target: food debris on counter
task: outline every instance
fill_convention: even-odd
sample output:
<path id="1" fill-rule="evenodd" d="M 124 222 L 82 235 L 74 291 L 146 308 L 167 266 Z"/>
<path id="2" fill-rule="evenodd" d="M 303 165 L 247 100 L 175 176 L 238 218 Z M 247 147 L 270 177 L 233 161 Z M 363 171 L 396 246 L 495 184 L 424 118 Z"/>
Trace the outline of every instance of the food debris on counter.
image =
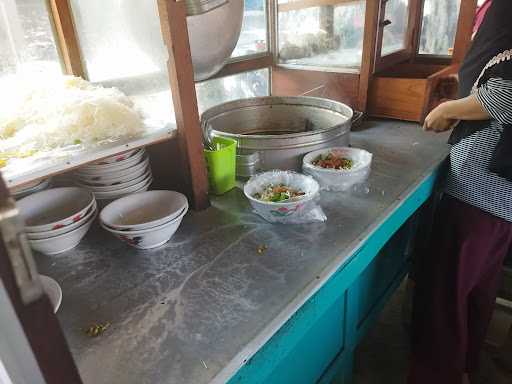
<path id="1" fill-rule="evenodd" d="M 262 254 L 267 251 L 268 247 L 265 245 L 260 245 L 259 247 L 258 245 L 257 252 L 258 254 Z"/>
<path id="2" fill-rule="evenodd" d="M 85 329 L 85 332 L 87 336 L 92 337 L 97 337 L 101 335 L 110 327 L 111 323 L 107 322 L 108 323 L 100 324 L 95 324 Z"/>

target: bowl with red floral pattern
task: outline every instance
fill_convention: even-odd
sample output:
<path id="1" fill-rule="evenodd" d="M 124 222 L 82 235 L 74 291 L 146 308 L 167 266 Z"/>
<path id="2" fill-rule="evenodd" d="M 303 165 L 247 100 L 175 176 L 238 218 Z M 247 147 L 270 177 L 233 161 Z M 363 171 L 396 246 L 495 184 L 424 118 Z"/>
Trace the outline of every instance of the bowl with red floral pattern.
<path id="1" fill-rule="evenodd" d="M 35 193 L 19 200 L 16 204 L 21 216 L 25 223 L 25 230 L 32 233 L 56 230 L 72 225 L 83 220 L 95 203 L 94 195 L 89 191 L 85 189 L 74 187 L 63 187 L 50 189 Z"/>

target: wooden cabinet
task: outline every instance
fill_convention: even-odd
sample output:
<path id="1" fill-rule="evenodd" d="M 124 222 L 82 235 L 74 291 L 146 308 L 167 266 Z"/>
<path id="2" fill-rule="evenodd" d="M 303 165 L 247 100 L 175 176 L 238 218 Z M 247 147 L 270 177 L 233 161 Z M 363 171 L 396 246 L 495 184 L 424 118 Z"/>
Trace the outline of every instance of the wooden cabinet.
<path id="1" fill-rule="evenodd" d="M 443 100 L 456 97 L 457 87 L 457 81 L 455 75 L 458 67 L 454 65 L 450 66 L 414 64 L 402 64 L 376 74 L 370 85 L 368 99 L 368 113 L 372 116 L 420 122 L 424 120 L 427 114 Z"/>

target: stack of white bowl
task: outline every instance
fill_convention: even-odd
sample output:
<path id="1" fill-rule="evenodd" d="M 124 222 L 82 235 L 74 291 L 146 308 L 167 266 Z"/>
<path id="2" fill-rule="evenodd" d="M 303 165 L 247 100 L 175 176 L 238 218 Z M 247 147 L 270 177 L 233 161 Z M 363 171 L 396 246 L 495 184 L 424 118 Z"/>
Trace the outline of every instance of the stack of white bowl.
<path id="1" fill-rule="evenodd" d="M 143 148 L 129 151 L 82 167 L 74 173 L 75 185 L 93 192 L 97 200 L 104 201 L 113 200 L 123 196 L 147 190 L 152 182 L 152 175 L 148 158 Z"/>
<path id="2" fill-rule="evenodd" d="M 25 184 L 19 187 L 15 187 L 11 189 L 12 196 L 16 199 L 20 199 L 29 195 L 43 190 L 48 188 L 51 181 L 50 177 L 45 179 L 39 180 Z"/>
<path id="3" fill-rule="evenodd" d="M 49 255 L 61 253 L 71 249 L 78 245 L 91 226 L 97 214 L 97 205 L 93 194 L 87 190 L 75 187 L 66 187 L 50 189 L 33 194 L 18 201 L 17 206 L 25 223 L 25 228 L 28 240 L 33 249 L 42 253 Z"/>
<path id="4" fill-rule="evenodd" d="M 182 194 L 174 191 L 154 190 L 124 197 L 109 204 L 100 212 L 100 223 L 103 228 L 131 246 L 141 249 L 148 249 L 157 247 L 166 243 L 175 233 L 188 210 L 188 202 L 186 197 Z"/>

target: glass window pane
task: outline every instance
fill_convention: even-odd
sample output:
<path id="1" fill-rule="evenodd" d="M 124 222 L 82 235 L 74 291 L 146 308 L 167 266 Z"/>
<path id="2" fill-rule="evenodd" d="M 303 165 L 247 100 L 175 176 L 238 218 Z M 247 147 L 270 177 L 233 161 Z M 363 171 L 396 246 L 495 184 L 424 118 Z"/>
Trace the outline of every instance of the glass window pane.
<path id="1" fill-rule="evenodd" d="M 420 40 L 419 53 L 422 54 L 445 55 L 451 55 L 451 51 L 455 40 L 461 0 L 425 0 L 422 27 Z"/>
<path id="2" fill-rule="evenodd" d="M 280 63 L 324 67 L 360 67 L 362 58 L 362 51 L 366 1 L 357 1 L 346 4 L 311 7 L 300 2 L 289 0 L 280 0 L 278 18 L 279 57 Z"/>
<path id="3" fill-rule="evenodd" d="M 241 34 L 236 47 L 231 57 L 238 57 L 268 51 L 267 38 L 267 28 L 266 5 L 266 0 L 245 0 L 244 16 Z"/>
<path id="4" fill-rule="evenodd" d="M 53 35 L 45 0 L 1 0 L 0 5 L 0 76 L 22 72 L 28 74 L 35 73 L 56 74 L 61 72 L 59 59 Z"/>
<path id="5" fill-rule="evenodd" d="M 405 43 L 408 25 L 409 11 L 408 13 L 409 0 L 389 0 L 386 2 L 385 13 L 385 20 L 391 21 L 391 24 L 384 27 L 381 57 L 401 50 L 405 48 Z"/>
<path id="6" fill-rule="evenodd" d="M 116 86 L 132 98 L 148 120 L 149 125 L 162 127 L 174 121 L 166 62 L 168 54 L 162 38 L 156 0 L 146 0 L 106 1 L 102 0 L 71 0 L 72 9 L 89 81 L 101 83 L 105 86 Z"/>
<path id="7" fill-rule="evenodd" d="M 269 69 L 260 69 L 262 70 L 251 71 L 216 79 L 201 82 L 196 85 L 197 95 L 200 113 L 207 109 L 219 104 L 230 101 L 245 98 L 269 96 Z"/>

